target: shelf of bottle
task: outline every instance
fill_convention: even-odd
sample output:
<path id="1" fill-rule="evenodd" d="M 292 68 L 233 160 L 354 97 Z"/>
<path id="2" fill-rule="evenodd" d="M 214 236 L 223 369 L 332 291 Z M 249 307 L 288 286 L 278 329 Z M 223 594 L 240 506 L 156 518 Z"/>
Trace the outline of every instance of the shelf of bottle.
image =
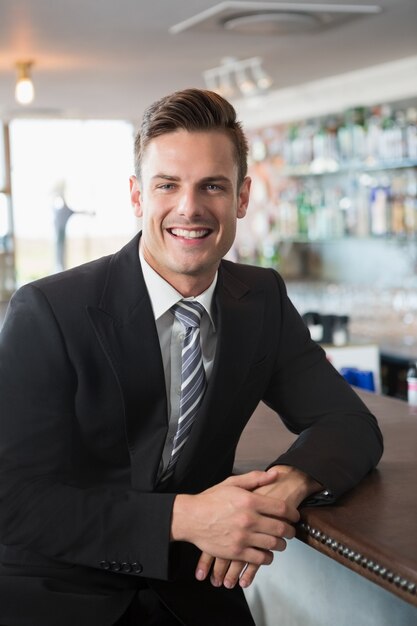
<path id="1" fill-rule="evenodd" d="M 289 166 L 284 166 L 278 169 L 279 174 L 285 177 L 312 177 L 342 174 L 351 174 L 393 170 L 413 168 L 417 167 L 417 159 L 410 159 L 392 160 L 373 162 L 371 160 L 365 161 L 351 161 L 338 163 L 337 161 L 329 159 L 325 159 L 322 161 L 316 161 L 309 164 Z"/>
<path id="2" fill-rule="evenodd" d="M 413 243 L 417 241 L 417 232 L 412 233 L 386 233 L 382 235 L 357 235 L 353 234 L 335 235 L 324 237 L 313 238 L 306 235 L 299 235 L 288 237 L 277 237 L 277 245 L 288 243 L 305 244 L 318 244 L 339 242 L 348 241 L 360 241 L 364 242 L 377 241 Z"/>

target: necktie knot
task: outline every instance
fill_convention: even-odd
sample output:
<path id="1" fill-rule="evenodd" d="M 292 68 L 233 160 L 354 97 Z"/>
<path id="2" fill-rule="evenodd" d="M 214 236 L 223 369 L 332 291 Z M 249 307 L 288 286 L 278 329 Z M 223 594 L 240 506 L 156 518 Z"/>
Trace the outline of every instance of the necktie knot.
<path id="1" fill-rule="evenodd" d="M 181 300 L 171 308 L 172 311 L 175 316 L 182 324 L 186 328 L 198 328 L 201 322 L 201 318 L 204 311 L 204 307 L 198 302 Z"/>

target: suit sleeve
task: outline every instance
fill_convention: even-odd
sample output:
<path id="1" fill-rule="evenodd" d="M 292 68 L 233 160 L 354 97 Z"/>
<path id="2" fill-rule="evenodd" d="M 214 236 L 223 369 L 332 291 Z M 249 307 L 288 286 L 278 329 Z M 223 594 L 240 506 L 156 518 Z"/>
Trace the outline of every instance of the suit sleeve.
<path id="1" fill-rule="evenodd" d="M 335 498 L 358 483 L 378 462 L 382 453 L 382 436 L 375 418 L 353 390 L 328 361 L 324 352 L 310 337 L 309 331 L 287 296 L 282 279 L 274 272 L 280 294 L 280 336 L 274 371 L 263 398 L 267 405 L 276 410 L 289 430 L 300 435 L 289 449 L 270 465 L 283 464 L 294 466 L 308 474 L 325 486 Z"/>
<path id="2" fill-rule="evenodd" d="M 76 476 L 77 458 L 73 443 L 77 425 L 74 404 L 77 376 L 68 356 L 64 339 L 49 304 L 40 290 L 32 285 L 20 290 L 12 299 L 0 337 L 0 541 L 6 545 L 24 547 L 43 556 L 69 563 L 99 568 L 111 563 L 125 565 L 125 573 L 137 574 L 166 580 L 169 574 L 170 527 L 174 494 L 140 493 L 123 484 L 101 482 L 81 489 Z"/>

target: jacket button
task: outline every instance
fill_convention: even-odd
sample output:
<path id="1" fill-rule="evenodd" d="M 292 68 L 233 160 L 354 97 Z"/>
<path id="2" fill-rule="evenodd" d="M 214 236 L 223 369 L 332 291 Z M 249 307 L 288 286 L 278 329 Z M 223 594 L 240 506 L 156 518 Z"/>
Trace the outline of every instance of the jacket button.
<path id="1" fill-rule="evenodd" d="M 142 565 L 136 562 L 132 563 L 132 566 L 131 566 L 134 573 L 138 574 L 142 573 L 143 569 Z"/>
<path id="2" fill-rule="evenodd" d="M 121 564 L 118 562 L 113 561 L 110 563 L 110 567 L 111 571 L 116 572 L 120 571 L 121 567 Z"/>
<path id="3" fill-rule="evenodd" d="M 105 570 L 109 570 L 110 568 L 110 563 L 107 561 L 101 561 L 99 564 L 100 568 L 101 568 Z"/>
<path id="4" fill-rule="evenodd" d="M 124 562 L 124 563 L 121 564 L 121 571 L 124 573 L 130 573 L 132 570 L 132 565 L 129 563 Z"/>

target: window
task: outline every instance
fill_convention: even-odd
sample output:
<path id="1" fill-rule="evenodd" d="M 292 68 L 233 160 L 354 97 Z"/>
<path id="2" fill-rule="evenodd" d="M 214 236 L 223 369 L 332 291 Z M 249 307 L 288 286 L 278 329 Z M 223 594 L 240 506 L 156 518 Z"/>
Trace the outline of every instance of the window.
<path id="1" fill-rule="evenodd" d="M 131 124 L 121 121 L 43 120 L 18 119 L 10 123 L 12 183 L 18 283 L 23 283 L 62 269 L 61 265 L 70 267 L 114 251 L 126 242 L 138 229 L 130 204 L 128 177 L 133 173 L 133 130 Z"/>

